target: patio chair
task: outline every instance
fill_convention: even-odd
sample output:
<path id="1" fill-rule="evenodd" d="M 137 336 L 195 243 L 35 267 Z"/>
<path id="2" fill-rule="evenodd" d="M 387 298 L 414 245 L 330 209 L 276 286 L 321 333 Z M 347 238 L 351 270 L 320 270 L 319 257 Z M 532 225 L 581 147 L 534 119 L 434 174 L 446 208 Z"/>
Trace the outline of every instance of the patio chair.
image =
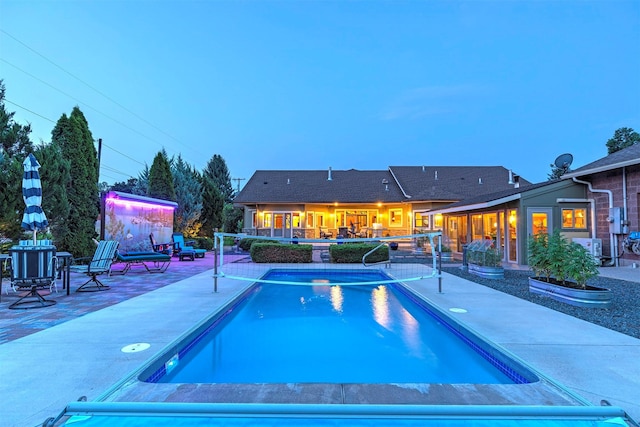
<path id="1" fill-rule="evenodd" d="M 172 238 L 174 245 L 173 249 L 174 253 L 174 256 L 178 256 L 181 261 L 185 259 L 189 259 L 193 261 L 196 258 L 204 258 L 206 253 L 206 249 L 197 249 L 192 246 L 196 243 L 193 241 L 185 241 L 182 233 L 173 233 Z"/>
<path id="2" fill-rule="evenodd" d="M 93 292 L 107 290 L 111 288 L 98 280 L 97 276 L 104 274 L 110 274 L 112 264 L 116 257 L 116 253 L 119 243 L 118 241 L 103 241 L 99 242 L 93 257 L 77 258 L 73 260 L 69 270 L 89 276 L 89 280 L 79 287 L 75 292 Z M 72 265 L 78 262 L 85 262 L 88 261 L 87 265 Z"/>
<path id="3" fill-rule="evenodd" d="M 29 291 L 9 306 L 10 309 L 25 309 L 47 307 L 57 303 L 53 300 L 46 300 L 37 290 L 48 287 L 50 292 L 55 289 L 57 293 L 56 279 L 57 271 L 57 259 L 55 255 L 56 250 L 55 246 L 49 245 L 28 246 L 23 245 L 10 247 L 9 256 L 5 262 L 5 269 L 10 271 L 11 286 L 15 292 Z"/>
<path id="4" fill-rule="evenodd" d="M 320 238 L 328 239 L 329 238 L 333 237 L 333 233 L 326 227 L 320 227 Z"/>
<path id="5" fill-rule="evenodd" d="M 152 247 L 154 252 L 169 255 L 171 256 L 173 251 L 174 243 L 157 243 L 155 239 L 154 233 L 150 233 L 149 236 Z"/>

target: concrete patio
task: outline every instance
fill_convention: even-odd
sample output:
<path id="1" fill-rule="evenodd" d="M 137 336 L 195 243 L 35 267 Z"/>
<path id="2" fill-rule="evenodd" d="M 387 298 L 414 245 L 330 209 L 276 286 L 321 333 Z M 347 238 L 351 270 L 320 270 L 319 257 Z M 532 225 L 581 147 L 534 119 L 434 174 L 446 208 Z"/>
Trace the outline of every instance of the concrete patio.
<path id="1" fill-rule="evenodd" d="M 212 273 L 213 258 L 208 256 L 203 260 L 175 262 L 164 275 L 136 271 L 106 279 L 112 286 L 111 290 L 92 294 L 73 294 L 82 277 L 72 277 L 71 296 L 61 292 L 53 297 L 59 302 L 52 307 L 26 311 L 6 310 L 11 298 L 4 294 L 1 305 L 4 340 L 0 347 L 0 367 L 3 425 L 24 427 L 40 425 L 47 418 L 57 416 L 67 404 L 84 396 L 90 401 L 98 398 L 190 328 L 251 283 L 221 278 L 218 282 L 218 292 L 214 292 Z M 465 313 L 449 312 L 474 330 L 523 360 L 536 370 L 596 405 L 605 400 L 624 409 L 634 419 L 640 419 L 640 340 L 603 328 L 453 276 L 444 274 L 443 292 L 439 294 L 437 279 L 411 282 L 411 286 L 443 310 L 464 307 Z M 633 282 L 630 286 L 640 285 L 640 270 L 628 268 L 608 269 L 602 273 Z M 122 352 L 123 347 L 138 343 L 150 343 L 149 350 L 130 353 Z M 27 331 L 20 336 L 12 335 L 11 329 Z M 37 331 L 24 325 L 38 323 Z"/>

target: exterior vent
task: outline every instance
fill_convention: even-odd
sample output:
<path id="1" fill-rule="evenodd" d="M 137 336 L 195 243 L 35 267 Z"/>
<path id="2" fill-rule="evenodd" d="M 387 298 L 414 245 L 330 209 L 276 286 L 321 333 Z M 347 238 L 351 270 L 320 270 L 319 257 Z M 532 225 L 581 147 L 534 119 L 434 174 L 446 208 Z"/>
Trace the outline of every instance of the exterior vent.
<path id="1" fill-rule="evenodd" d="M 330 166 L 328 169 L 328 176 L 327 180 L 330 181 L 332 180 L 332 169 Z"/>
<path id="2" fill-rule="evenodd" d="M 480 184 L 484 183 L 482 182 L 482 178 L 478 178 L 478 184 L 482 185 Z"/>

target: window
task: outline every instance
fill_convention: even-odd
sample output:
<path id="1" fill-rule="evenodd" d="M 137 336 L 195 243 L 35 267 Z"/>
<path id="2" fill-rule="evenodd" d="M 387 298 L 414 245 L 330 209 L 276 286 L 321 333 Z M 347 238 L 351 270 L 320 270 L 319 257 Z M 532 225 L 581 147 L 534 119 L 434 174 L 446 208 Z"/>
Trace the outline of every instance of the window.
<path id="1" fill-rule="evenodd" d="M 265 213 L 264 216 L 263 227 L 266 228 L 270 228 L 272 225 L 272 213 Z"/>
<path id="2" fill-rule="evenodd" d="M 308 212 L 307 217 L 307 223 L 306 221 L 307 228 L 314 228 L 315 226 L 315 213 L 313 212 Z"/>
<path id="3" fill-rule="evenodd" d="M 416 214 L 415 212 L 415 227 L 418 228 L 420 227 L 429 228 L 429 218 L 428 214 L 424 213 L 417 212 Z"/>
<path id="4" fill-rule="evenodd" d="M 389 223 L 390 227 L 401 227 L 403 223 L 402 213 L 402 209 L 390 209 L 389 212 Z"/>
<path id="5" fill-rule="evenodd" d="M 583 208 L 579 209 L 562 209 L 562 227 L 566 229 L 586 229 L 586 209 Z"/>
<path id="6" fill-rule="evenodd" d="M 437 229 L 442 229 L 443 225 L 443 215 L 441 214 L 435 214 L 434 217 L 434 228 Z"/>
<path id="7" fill-rule="evenodd" d="M 258 216 L 256 211 L 254 210 L 255 211 L 251 211 L 252 222 L 252 226 L 253 228 L 257 228 L 258 226 Z"/>

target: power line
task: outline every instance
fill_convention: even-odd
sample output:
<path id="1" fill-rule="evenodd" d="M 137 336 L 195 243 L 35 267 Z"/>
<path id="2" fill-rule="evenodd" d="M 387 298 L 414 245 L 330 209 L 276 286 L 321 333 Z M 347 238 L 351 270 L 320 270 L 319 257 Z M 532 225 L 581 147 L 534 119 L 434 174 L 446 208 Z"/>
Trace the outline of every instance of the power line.
<path id="1" fill-rule="evenodd" d="M 24 107 L 5 98 L 4 101 L 9 103 L 15 106 L 31 113 L 41 118 L 51 122 L 55 124 L 56 122 L 31 110 Z"/>
<path id="2" fill-rule="evenodd" d="M 134 158 L 125 154 L 118 150 L 108 145 L 103 142 L 102 145 L 123 156 L 141 165 L 142 166 L 146 166 L 145 164 Z"/>
<path id="3" fill-rule="evenodd" d="M 24 110 L 29 112 L 43 119 L 55 124 L 56 122 L 49 118 L 9 100 L 8 101 L 5 97 L 4 101 Z M 103 143 L 104 146 L 121 155 L 143 166 L 147 166 L 138 160 L 123 153 Z M 129 177 L 133 177 L 131 174 L 122 172 L 115 169 L 107 165 L 101 165 L 101 169 L 104 168 L 113 172 Z M 109 178 L 116 179 L 111 177 Z"/>
<path id="4" fill-rule="evenodd" d="M 31 51 L 62 71 L 83 84 L 89 88 L 113 103 L 140 120 L 171 139 L 187 148 L 191 149 L 197 153 L 203 155 L 198 151 L 193 149 L 193 145 L 187 145 L 168 133 L 153 124 L 129 109 L 91 85 L 65 69 L 56 63 L 18 39 L 14 36 L 2 29 L 0 31 L 15 41 Z"/>
<path id="5" fill-rule="evenodd" d="M 157 144 L 164 149 L 164 146 L 150 137 L 125 124 L 114 118 L 106 114 L 86 103 L 63 91 L 41 79 L 9 62 L 2 58 L 0 58 L 0 61 L 4 62 L 43 84 L 44 84 L 75 101 L 86 106 L 92 110 L 100 114 L 125 128 L 130 130 L 148 140 Z"/>

